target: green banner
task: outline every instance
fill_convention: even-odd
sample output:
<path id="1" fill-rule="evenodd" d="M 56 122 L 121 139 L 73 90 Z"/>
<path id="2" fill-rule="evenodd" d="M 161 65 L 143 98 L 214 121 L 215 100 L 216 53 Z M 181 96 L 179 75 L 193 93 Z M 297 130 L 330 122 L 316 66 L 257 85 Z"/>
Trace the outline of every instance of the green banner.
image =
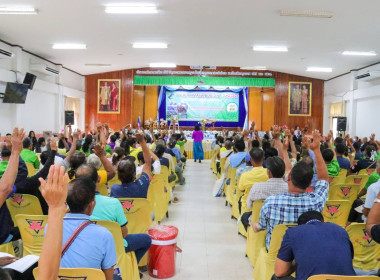
<path id="1" fill-rule="evenodd" d="M 205 85 L 214 86 L 224 86 L 259 87 L 275 87 L 275 82 L 274 78 L 255 78 L 233 77 L 203 77 L 201 78 Z M 200 77 L 194 76 L 134 76 L 134 85 L 196 85 L 200 79 Z"/>

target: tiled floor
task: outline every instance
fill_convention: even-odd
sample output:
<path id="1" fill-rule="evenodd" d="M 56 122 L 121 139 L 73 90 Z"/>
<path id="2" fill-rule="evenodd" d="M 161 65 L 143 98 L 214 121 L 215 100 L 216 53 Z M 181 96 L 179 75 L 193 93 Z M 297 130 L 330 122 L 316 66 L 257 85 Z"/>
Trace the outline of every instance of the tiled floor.
<path id="1" fill-rule="evenodd" d="M 165 219 L 162 223 L 177 226 L 179 230 L 178 244 L 183 250 L 183 254 L 177 254 L 176 273 L 175 277 L 169 279 L 182 280 L 225 280 L 233 279 L 246 280 L 251 279 L 253 269 L 245 255 L 246 239 L 238 234 L 236 220 L 231 220 L 231 208 L 224 206 L 225 202 L 225 198 L 216 198 L 211 195 L 213 186 L 215 182 L 215 178 L 210 169 L 210 161 L 204 161 L 200 164 L 196 163 L 192 160 L 188 160 L 185 172 L 186 184 L 183 186 L 176 186 L 174 195 L 178 197 L 181 202 L 169 205 L 169 219 Z M 152 279 L 146 272 L 143 279 Z"/>

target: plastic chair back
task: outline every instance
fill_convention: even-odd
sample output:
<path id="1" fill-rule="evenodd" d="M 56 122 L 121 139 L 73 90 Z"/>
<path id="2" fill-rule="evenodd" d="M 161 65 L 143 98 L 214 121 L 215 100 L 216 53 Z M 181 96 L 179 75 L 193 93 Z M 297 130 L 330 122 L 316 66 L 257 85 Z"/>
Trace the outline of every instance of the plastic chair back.
<path id="1" fill-rule="evenodd" d="M 119 184 L 120 186 L 121 182 L 118 177 L 118 175 L 115 175 L 115 177 L 108 181 L 108 186 L 110 190 L 112 186 L 116 184 Z"/>
<path id="2" fill-rule="evenodd" d="M 345 183 L 351 183 L 358 184 L 360 185 L 360 189 L 364 188 L 365 185 L 368 180 L 369 176 L 367 175 L 351 175 L 347 177 L 346 178 Z"/>
<path id="3" fill-rule="evenodd" d="M 23 243 L 23 256 L 30 255 L 37 255 L 39 256 L 41 252 L 44 239 L 44 235 L 47 222 L 47 215 L 26 215 L 20 214 L 16 215 L 16 219 Z"/>
<path id="4" fill-rule="evenodd" d="M 149 186 L 147 199 L 150 201 L 154 215 L 155 215 L 155 220 L 156 222 L 160 222 L 163 218 L 167 212 L 168 208 L 167 194 L 165 193 L 164 186 L 164 182 L 163 175 L 159 174 L 155 174 L 152 181 L 150 182 L 150 186 Z"/>
<path id="5" fill-rule="evenodd" d="M 358 172 L 358 175 L 371 175 L 372 173 L 376 172 L 376 169 L 374 169 L 370 168 L 372 169 L 363 169 Z"/>
<path id="6" fill-rule="evenodd" d="M 11 215 L 13 221 L 15 225 L 16 226 L 17 226 L 17 222 L 15 218 L 17 214 L 36 215 L 41 215 L 43 214 L 41 206 L 39 201 L 37 197 L 32 195 L 24 194 L 19 194 L 15 193 L 14 195 L 6 200 L 6 203 Z"/>
<path id="7" fill-rule="evenodd" d="M 350 201 L 351 205 L 355 200 L 360 190 L 360 185 L 356 184 L 349 184 L 341 183 L 343 184 L 339 184 L 331 185 L 329 189 L 328 199 L 331 200 L 346 200 Z"/>
<path id="8" fill-rule="evenodd" d="M 331 275 L 315 275 L 310 277 L 309 276 L 308 280 L 370 280 L 379 279 L 378 277 L 374 276 L 349 276 Z"/>
<path id="9" fill-rule="evenodd" d="M 322 214 L 324 217 L 324 221 L 334 223 L 343 227 L 345 227 L 347 222 L 351 206 L 351 205 L 350 201 L 344 200 L 327 200 L 326 203 L 322 212 Z"/>
<path id="10" fill-rule="evenodd" d="M 329 177 L 329 181 L 328 179 L 330 186 L 337 184 L 344 183 L 346 179 L 346 177 L 341 175 L 340 175 L 333 177 Z"/>
<path id="11" fill-rule="evenodd" d="M 109 192 L 108 191 L 107 185 L 103 184 L 101 186 L 100 184 L 97 188 L 100 194 L 104 196 L 109 196 Z"/>
<path id="12" fill-rule="evenodd" d="M 225 156 L 224 158 L 221 158 L 220 161 L 221 174 L 224 174 L 224 167 L 226 160 Z"/>
<path id="13" fill-rule="evenodd" d="M 15 253 L 14 248 L 12 244 L 12 242 L 7 242 L 9 243 L 1 244 L 0 247 L 0 252 L 7 253 L 12 255 L 15 256 Z"/>
<path id="14" fill-rule="evenodd" d="M 380 262 L 376 260 L 380 257 L 380 244 L 376 243 L 368 234 L 365 229 L 365 223 L 353 223 L 346 228 L 354 248 L 354 253 L 353 266 L 362 270 L 368 271 L 372 269 L 380 269 Z"/>
<path id="15" fill-rule="evenodd" d="M 95 223 L 106 228 L 110 231 L 114 238 L 116 250 L 117 258 L 117 264 L 113 269 L 120 270 L 120 274 L 123 280 L 140 280 L 136 257 L 134 252 L 125 253 L 125 250 L 121 228 L 119 224 L 115 222 L 111 221 L 106 221 L 96 220 Z"/>
<path id="16" fill-rule="evenodd" d="M 24 163 L 26 164 L 28 171 L 28 177 L 31 177 L 35 175 L 39 170 L 34 168 L 33 164 L 26 162 Z"/>
<path id="17" fill-rule="evenodd" d="M 268 231 L 261 231 L 257 233 L 254 232 L 251 226 L 249 226 L 247 230 L 247 237 L 246 254 L 248 257 L 252 266 L 255 266 L 255 264 L 259 255 L 260 251 L 264 248 L 265 250 L 265 239 L 267 232 Z M 257 200 L 259 201 L 254 201 L 252 205 L 252 210 L 251 223 L 255 223 L 259 221 L 260 211 L 263 204 L 263 200 Z"/>
<path id="18" fill-rule="evenodd" d="M 123 208 L 126 217 L 128 221 L 127 227 L 128 229 L 128 234 L 146 233 L 149 227 L 152 223 L 152 219 L 151 215 L 152 209 L 150 202 L 146 199 L 140 198 L 118 198 Z"/>
<path id="19" fill-rule="evenodd" d="M 346 169 L 340 169 L 339 174 L 338 176 L 342 176 L 346 177 L 348 172 L 348 170 Z"/>
<path id="20" fill-rule="evenodd" d="M 78 280 L 106 280 L 105 276 L 102 270 L 98 269 L 86 268 L 60 268 L 58 273 L 58 277 L 57 280 L 69 280 L 73 279 Z M 37 279 L 39 270 L 38 267 L 33 270 L 33 275 L 35 279 Z"/>

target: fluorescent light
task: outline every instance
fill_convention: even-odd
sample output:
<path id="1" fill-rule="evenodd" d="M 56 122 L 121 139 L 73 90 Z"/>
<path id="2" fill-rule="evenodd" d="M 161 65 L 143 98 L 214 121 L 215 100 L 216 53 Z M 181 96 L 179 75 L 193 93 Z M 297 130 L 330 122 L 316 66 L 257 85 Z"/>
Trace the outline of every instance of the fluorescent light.
<path id="1" fill-rule="evenodd" d="M 92 67 L 110 67 L 113 65 L 109 64 L 101 64 L 91 63 L 93 64 L 89 63 L 91 64 L 85 64 L 85 66 Z"/>
<path id="2" fill-rule="evenodd" d="M 168 48 L 168 44 L 164 43 L 133 43 L 133 48 L 153 49 L 157 48 L 158 49 Z"/>
<path id="3" fill-rule="evenodd" d="M 174 63 L 151 63 L 150 62 L 149 67 L 154 68 L 175 68 L 176 66 L 176 64 Z"/>
<path id="4" fill-rule="evenodd" d="M 32 7 L 0 7 L 0 14 L 35 14 L 39 13 L 37 12 L 39 11 Z"/>
<path id="5" fill-rule="evenodd" d="M 281 10 L 280 11 L 280 16 L 286 16 L 305 17 L 324 18 L 332 18 L 334 14 L 332 12 L 326 11 L 322 11 L 302 10 L 287 10 L 283 9 Z"/>
<path id="6" fill-rule="evenodd" d="M 341 53 L 343 54 L 341 55 L 361 56 L 376 56 L 377 54 L 376 52 L 372 51 L 345 51 Z"/>
<path id="7" fill-rule="evenodd" d="M 265 70 L 268 68 L 265 66 L 256 66 L 252 67 L 240 67 L 241 70 Z"/>
<path id="8" fill-rule="evenodd" d="M 52 48 L 55 49 L 61 49 L 70 50 L 83 49 L 87 49 L 87 46 L 84 44 L 65 43 L 59 43 L 57 44 L 53 44 Z"/>
<path id="9" fill-rule="evenodd" d="M 117 14 L 151 14 L 158 13 L 157 7 L 154 5 L 123 5 L 121 6 L 106 6 L 105 11 L 106 13 Z"/>
<path id="10" fill-rule="evenodd" d="M 306 71 L 313 72 L 332 72 L 332 68 L 320 67 L 308 67 Z"/>
<path id="11" fill-rule="evenodd" d="M 280 52 L 287 52 L 288 50 L 289 49 L 285 46 L 253 46 L 253 50 L 256 51 L 263 51 Z"/>

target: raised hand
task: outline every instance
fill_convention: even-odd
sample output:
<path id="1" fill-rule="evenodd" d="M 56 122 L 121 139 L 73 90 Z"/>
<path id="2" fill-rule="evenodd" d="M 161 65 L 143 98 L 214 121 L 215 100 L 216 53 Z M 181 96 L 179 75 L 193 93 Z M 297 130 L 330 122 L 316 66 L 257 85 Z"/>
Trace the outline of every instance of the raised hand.
<path id="1" fill-rule="evenodd" d="M 289 137 L 286 137 L 283 139 L 283 143 L 282 148 L 284 153 L 288 153 L 287 152 L 289 145 Z"/>
<path id="2" fill-rule="evenodd" d="M 21 153 L 22 149 L 22 142 L 25 136 L 25 132 L 23 128 L 22 127 L 19 131 L 18 127 L 15 127 L 12 134 L 10 142 L 11 146 L 10 148 L 8 145 L 10 144 L 8 143 L 7 147 L 13 151 L 11 152 L 17 153 Z"/>
<path id="3" fill-rule="evenodd" d="M 98 156 L 100 159 L 101 155 L 102 157 L 103 155 L 104 150 L 100 144 L 96 144 L 92 150 L 94 154 Z"/>
<path id="4" fill-rule="evenodd" d="M 140 142 L 140 144 L 143 140 L 144 142 L 144 138 L 143 134 L 139 133 L 136 133 L 135 136 L 136 140 Z"/>
<path id="5" fill-rule="evenodd" d="M 57 151 L 57 145 L 56 141 L 54 137 L 51 137 L 50 140 L 50 146 L 51 150 L 53 150 Z"/>
<path id="6" fill-rule="evenodd" d="M 41 185 L 41 191 L 43 196 L 50 208 L 60 208 L 66 207 L 65 204 L 67 193 L 68 176 L 65 173 L 65 168 L 57 164 L 51 166 L 49 172 L 47 181 L 41 178 L 39 178 Z"/>
<path id="7" fill-rule="evenodd" d="M 310 148 L 313 150 L 319 150 L 320 148 L 321 136 L 319 132 L 319 130 L 314 130 L 312 136 L 313 134 L 313 141 L 310 145 Z"/>
<path id="8" fill-rule="evenodd" d="M 278 139 L 279 138 L 281 134 L 281 130 L 279 126 L 275 125 L 272 127 L 273 131 L 272 134 L 274 139 Z"/>

